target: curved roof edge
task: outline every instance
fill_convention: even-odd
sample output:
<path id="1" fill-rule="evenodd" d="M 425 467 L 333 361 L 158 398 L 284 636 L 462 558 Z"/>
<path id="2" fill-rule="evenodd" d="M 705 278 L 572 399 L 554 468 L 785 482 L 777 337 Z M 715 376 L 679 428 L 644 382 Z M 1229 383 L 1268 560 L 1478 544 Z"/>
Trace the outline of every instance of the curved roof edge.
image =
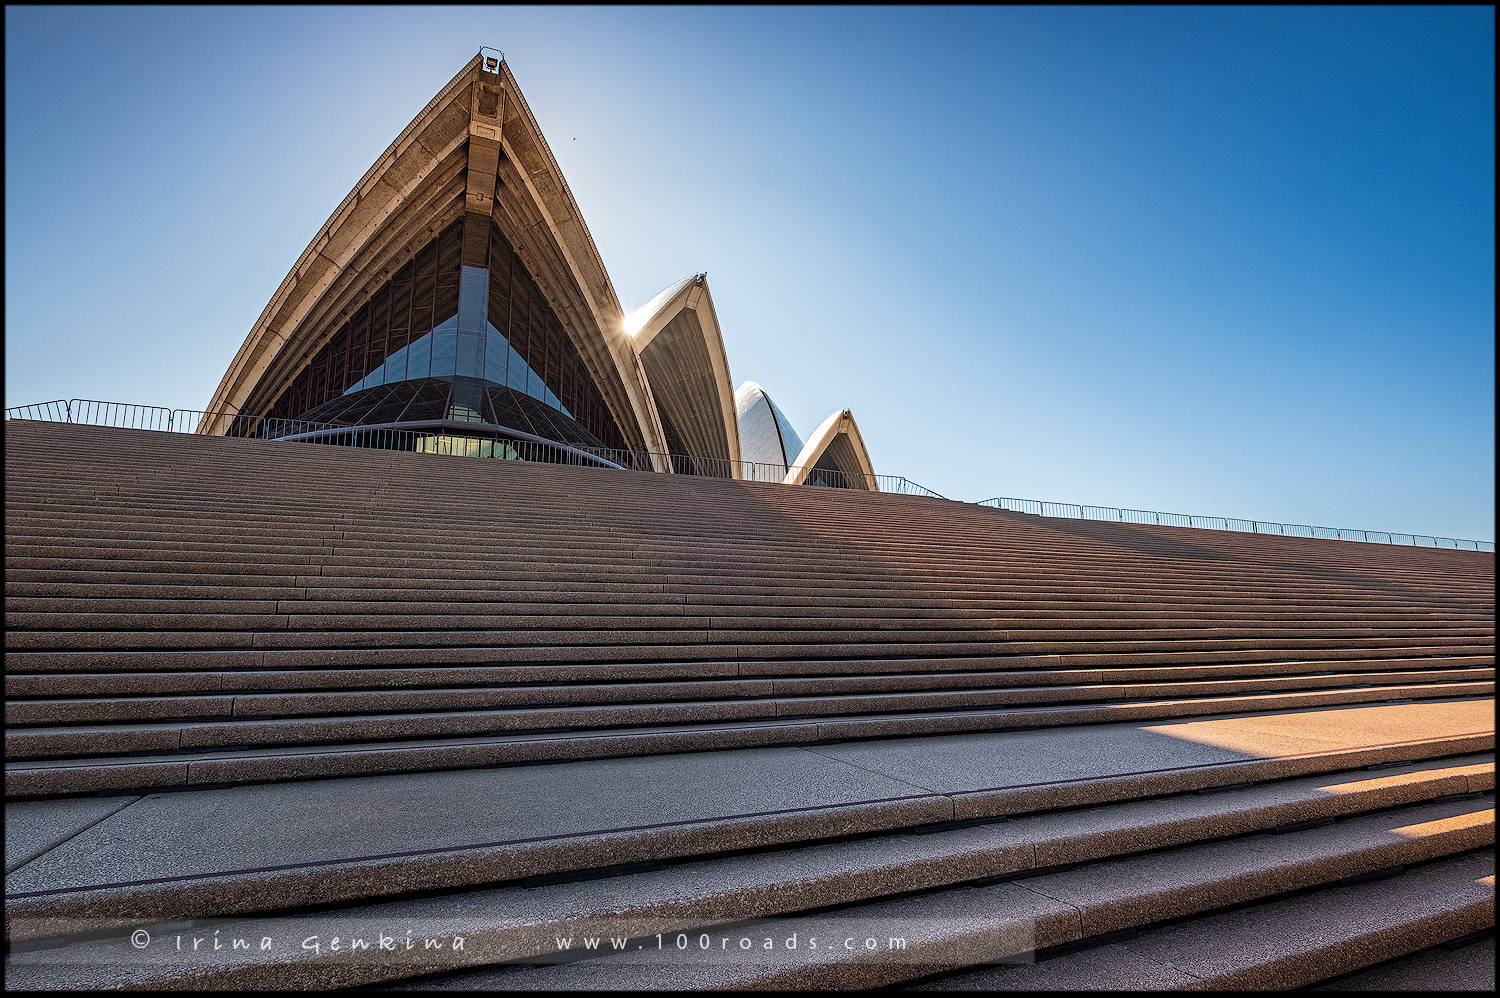
<path id="1" fill-rule="evenodd" d="M 702 336 L 702 352 L 695 360 L 707 360 L 707 369 L 696 372 L 707 375 L 713 381 L 717 403 L 712 412 L 705 412 L 702 403 L 684 395 L 671 394 L 668 404 L 691 415 L 700 430 L 708 430 L 710 436 L 723 436 L 735 478 L 740 478 L 742 458 L 738 418 L 727 356 L 705 273 L 685 278 L 664 290 L 629 318 L 626 325 L 639 324 L 632 334 L 634 348 L 645 364 L 648 384 L 659 405 L 678 385 L 670 383 L 658 383 L 650 376 L 655 357 L 669 350 L 687 357 L 698 353 L 697 344 L 681 343 L 683 326 L 672 321 L 685 311 L 692 312 Z M 673 347 L 686 347 L 681 352 Z"/>
<path id="2" fill-rule="evenodd" d="M 784 484 L 804 484 L 817 463 L 840 436 L 845 436 L 858 468 L 839 467 L 850 482 L 850 488 L 878 491 L 873 466 L 851 411 L 846 408 L 831 413 L 812 434 L 786 475 Z"/>
<path id="3" fill-rule="evenodd" d="M 481 64 L 481 56 L 477 53 L 424 107 L 381 154 L 321 226 L 278 287 L 236 353 L 210 401 L 198 432 L 216 432 L 214 413 L 238 412 L 256 383 L 305 316 L 306 310 L 325 292 L 356 249 L 342 245 L 333 258 L 324 253 L 338 243 L 346 222 L 363 206 L 394 164 L 419 141 L 418 131 L 434 123 L 450 100 L 465 86 Z M 368 235 L 405 201 L 406 195 L 454 150 L 447 148 L 440 150 L 425 150 L 432 161 L 420 176 L 397 189 L 391 185 L 373 220 L 367 211 L 360 211 Z M 293 291 L 308 279 L 314 286 L 295 303 L 288 302 Z M 289 304 L 297 311 L 272 329 L 271 324 Z M 467 138 L 467 133 L 452 143 L 454 148 Z"/>
<path id="4" fill-rule="evenodd" d="M 554 245 L 565 261 L 588 306 L 619 375 L 651 461 L 658 471 L 671 472 L 664 435 L 646 374 L 624 325 L 625 315 L 597 247 L 551 149 L 509 67 L 503 58 L 498 68 L 519 112 L 516 118 L 526 126 L 520 135 L 505 129 L 498 138 L 509 162 L 519 168 L 520 178 L 546 224 Z"/>
<path id="5" fill-rule="evenodd" d="M 705 275 L 690 275 L 671 284 L 655 295 L 643 305 L 626 316 L 623 325 L 626 331 L 632 336 L 636 349 L 639 353 L 664 323 L 652 323 L 688 284 Z M 646 331 L 648 327 L 654 327 L 650 332 Z"/>

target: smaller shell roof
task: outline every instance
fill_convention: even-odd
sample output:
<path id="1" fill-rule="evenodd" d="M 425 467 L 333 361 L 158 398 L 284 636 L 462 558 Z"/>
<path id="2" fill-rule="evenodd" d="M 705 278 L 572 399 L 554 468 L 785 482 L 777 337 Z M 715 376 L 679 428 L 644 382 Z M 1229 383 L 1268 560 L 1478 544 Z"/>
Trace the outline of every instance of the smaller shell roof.
<path id="1" fill-rule="evenodd" d="M 741 451 L 743 461 L 779 468 L 783 476 L 803 447 L 802 439 L 785 415 L 760 385 L 752 381 L 746 381 L 735 392 L 736 415 L 739 424 Z"/>
<path id="2" fill-rule="evenodd" d="M 626 319 L 626 326 L 650 387 L 664 431 L 674 452 L 727 463 L 734 478 L 743 461 L 728 360 L 705 274 L 694 274 L 669 286 Z"/>
<path id="3" fill-rule="evenodd" d="M 784 480 L 785 484 L 832 484 L 840 487 L 879 491 L 873 467 L 852 412 L 846 408 L 833 412 L 818 426 L 792 464 Z"/>

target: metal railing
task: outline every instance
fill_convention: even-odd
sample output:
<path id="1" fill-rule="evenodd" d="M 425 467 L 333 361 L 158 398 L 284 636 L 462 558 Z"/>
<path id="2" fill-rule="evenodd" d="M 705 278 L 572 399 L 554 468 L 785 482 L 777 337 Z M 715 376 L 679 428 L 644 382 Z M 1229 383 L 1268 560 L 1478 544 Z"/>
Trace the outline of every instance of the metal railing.
<path id="1" fill-rule="evenodd" d="M 983 500 L 978 505 L 1041 516 L 1246 532 L 1264 534 L 1482 551 L 1495 552 L 1494 542 L 1368 530 L 1315 526 L 1216 516 L 1206 516 L 1002 497 Z"/>
<path id="2" fill-rule="evenodd" d="M 5 419 L 27 419 L 288 442 L 473 457 L 485 457 L 541 463 L 581 465 L 769 482 L 783 482 L 788 470 L 778 465 L 642 451 L 567 445 L 509 428 L 467 420 L 437 419 L 408 425 L 354 426 L 300 420 L 250 416 L 227 410 L 212 411 L 181 409 L 74 398 L 5 409 Z M 945 498 L 899 475 L 854 476 L 818 469 L 808 484 Z M 491 435 L 483 437 L 473 435 L 476 431 Z"/>
<path id="3" fill-rule="evenodd" d="M 54 400 L 5 409 L 5 419 L 28 419 L 46 421 L 71 422 L 68 400 Z"/>

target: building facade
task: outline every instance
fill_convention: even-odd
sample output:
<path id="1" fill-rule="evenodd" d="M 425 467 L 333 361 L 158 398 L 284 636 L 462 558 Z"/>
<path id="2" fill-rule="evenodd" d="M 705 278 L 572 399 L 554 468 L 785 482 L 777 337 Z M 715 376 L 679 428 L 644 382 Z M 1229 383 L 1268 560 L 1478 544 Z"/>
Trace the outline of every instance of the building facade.
<path id="1" fill-rule="evenodd" d="M 686 277 L 626 317 L 580 211 L 506 62 L 482 51 L 409 124 L 348 195 L 298 259 L 240 348 L 214 395 L 199 432 L 315 436 L 359 444 L 376 431 L 398 431 L 414 450 L 468 443 L 469 452 L 499 457 L 550 455 L 664 472 L 874 488 L 873 470 L 847 409 L 813 435 L 819 451 L 809 454 L 783 417 L 782 449 L 774 455 L 764 446 L 762 417 L 751 416 L 758 449 L 745 453 L 746 413 L 739 408 L 706 275 Z"/>

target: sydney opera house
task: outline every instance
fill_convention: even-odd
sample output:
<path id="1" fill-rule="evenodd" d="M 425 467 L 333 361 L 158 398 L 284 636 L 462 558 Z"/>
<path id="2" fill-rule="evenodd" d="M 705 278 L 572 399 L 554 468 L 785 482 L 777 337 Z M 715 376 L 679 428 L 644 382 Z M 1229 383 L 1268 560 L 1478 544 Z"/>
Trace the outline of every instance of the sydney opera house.
<path id="1" fill-rule="evenodd" d="M 762 388 L 748 381 L 735 391 L 709 286 L 703 274 L 682 279 L 627 316 L 575 200 L 505 61 L 480 54 L 449 82 L 383 153 L 305 249 L 243 343 L 213 397 L 201 432 L 328 438 L 328 442 L 405 441 L 404 449 L 614 465 L 714 477 L 875 489 L 874 471 L 851 412 L 837 409 L 804 442 Z"/>
<path id="2" fill-rule="evenodd" d="M 480 52 L 403 131 L 317 233 L 239 348 L 206 413 L 72 398 L 5 411 L 5 990 L 296 991 L 373 988 L 507 992 L 726 990 L 1494 990 L 1495 575 L 1493 550 L 1344 540 L 1243 526 L 1035 511 L 947 499 L 874 469 L 847 408 L 802 434 L 757 382 L 734 382 L 707 279 L 694 274 L 627 314 L 510 69 Z"/>

